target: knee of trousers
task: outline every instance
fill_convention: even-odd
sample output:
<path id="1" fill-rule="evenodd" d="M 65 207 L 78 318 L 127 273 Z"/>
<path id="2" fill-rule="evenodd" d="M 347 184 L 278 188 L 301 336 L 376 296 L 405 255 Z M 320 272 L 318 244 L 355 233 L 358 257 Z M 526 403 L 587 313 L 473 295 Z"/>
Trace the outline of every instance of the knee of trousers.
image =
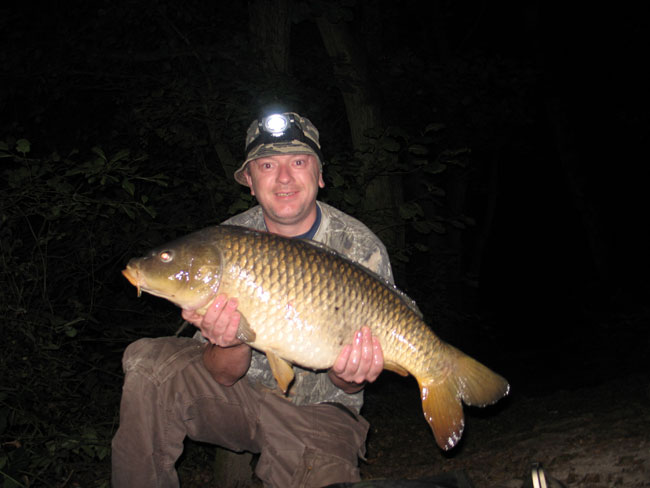
<path id="1" fill-rule="evenodd" d="M 123 370 L 126 376 L 136 373 L 147 378 L 155 384 L 160 385 L 185 368 L 190 362 L 200 360 L 204 346 L 201 342 L 190 338 L 168 337 L 142 338 L 130 344 L 125 350 L 122 361 Z"/>

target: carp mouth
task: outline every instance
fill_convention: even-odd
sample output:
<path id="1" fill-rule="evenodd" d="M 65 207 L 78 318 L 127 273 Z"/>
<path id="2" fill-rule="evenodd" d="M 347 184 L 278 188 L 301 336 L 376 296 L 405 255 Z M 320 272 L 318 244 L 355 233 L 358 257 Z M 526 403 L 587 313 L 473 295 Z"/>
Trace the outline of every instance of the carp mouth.
<path id="1" fill-rule="evenodd" d="M 123 275 L 137 290 L 137 297 L 140 298 L 143 291 L 155 296 L 169 300 L 178 305 L 181 306 L 175 299 L 175 295 L 166 293 L 160 290 L 150 288 L 144 276 L 137 267 L 133 267 L 128 265 L 125 269 L 121 271 Z"/>
<path id="2" fill-rule="evenodd" d="M 140 284 L 138 278 L 138 272 L 128 266 L 121 272 L 131 284 L 137 288 L 137 296 L 140 297 L 141 295 L 141 289 Z"/>

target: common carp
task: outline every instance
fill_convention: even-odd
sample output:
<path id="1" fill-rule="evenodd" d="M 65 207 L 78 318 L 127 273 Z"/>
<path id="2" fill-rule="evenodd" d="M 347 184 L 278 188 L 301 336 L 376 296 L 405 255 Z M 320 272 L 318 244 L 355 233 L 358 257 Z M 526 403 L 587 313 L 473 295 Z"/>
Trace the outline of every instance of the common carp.
<path id="1" fill-rule="evenodd" d="M 285 394 L 294 377 L 290 363 L 315 370 L 331 368 L 344 344 L 352 343 L 355 332 L 367 324 L 380 341 L 384 358 L 384 367 L 405 376 L 410 373 L 418 381 L 425 418 L 431 427 L 437 443 L 444 450 L 451 449 L 460 439 L 464 426 L 463 403 L 481 407 L 495 402 L 509 393 L 508 381 L 437 337 L 426 323 L 412 301 L 403 293 L 374 274 L 324 246 L 310 241 L 289 238 L 235 226 L 220 225 L 200 230 L 153 250 L 146 256 L 130 260 L 123 274 L 137 289 L 166 299 L 183 308 L 203 313 L 219 292 L 237 298 L 241 319 L 238 336 L 252 347 L 266 354 L 276 381 Z"/>

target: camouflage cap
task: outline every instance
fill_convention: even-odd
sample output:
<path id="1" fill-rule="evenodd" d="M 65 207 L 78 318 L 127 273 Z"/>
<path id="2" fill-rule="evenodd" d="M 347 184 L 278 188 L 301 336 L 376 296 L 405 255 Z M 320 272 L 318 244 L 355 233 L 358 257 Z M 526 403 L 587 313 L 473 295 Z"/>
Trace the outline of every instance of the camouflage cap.
<path id="1" fill-rule="evenodd" d="M 250 148 L 245 156 L 245 160 L 240 167 L 234 174 L 235 180 L 243 185 L 248 186 L 244 173 L 245 168 L 250 161 L 263 157 L 281 154 L 307 154 L 314 155 L 318 161 L 319 167 L 322 173 L 322 162 L 320 153 L 319 132 L 309 119 L 292 112 L 283 114 L 293 118 L 294 123 L 302 132 L 318 149 L 318 151 L 307 143 L 296 139 L 273 142 L 261 143 Z M 260 125 L 258 120 L 254 120 L 250 125 L 247 131 L 246 140 L 246 149 L 260 136 Z"/>

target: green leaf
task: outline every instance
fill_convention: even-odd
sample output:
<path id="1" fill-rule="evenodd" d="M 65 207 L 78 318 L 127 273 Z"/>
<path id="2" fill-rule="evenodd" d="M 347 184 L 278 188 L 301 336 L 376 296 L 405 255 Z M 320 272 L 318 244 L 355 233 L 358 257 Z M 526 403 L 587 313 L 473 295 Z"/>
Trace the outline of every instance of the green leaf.
<path id="1" fill-rule="evenodd" d="M 408 151 L 413 154 L 420 155 L 426 155 L 430 152 L 429 151 L 427 147 L 421 144 L 413 144 L 409 146 Z"/>
<path id="2" fill-rule="evenodd" d="M 169 178 L 166 174 L 158 173 L 152 177 L 151 181 L 155 182 L 158 185 L 164 187 L 168 187 L 168 182 Z"/>
<path id="3" fill-rule="evenodd" d="M 153 207 L 148 207 L 150 206 L 143 205 L 143 207 L 142 207 L 145 211 L 150 217 L 155 219 L 157 214 Z"/>
<path id="4" fill-rule="evenodd" d="M 386 129 L 386 134 L 396 137 L 400 137 L 404 139 L 408 139 L 410 136 L 408 132 L 400 127 L 396 126 L 391 126 Z"/>
<path id="5" fill-rule="evenodd" d="M 437 161 L 432 161 L 424 167 L 424 171 L 427 173 L 432 174 L 438 174 L 443 172 L 447 169 L 447 165 L 441 163 Z"/>
<path id="6" fill-rule="evenodd" d="M 389 137 L 386 137 L 382 139 L 380 144 L 381 148 L 389 152 L 397 152 L 399 151 L 401 146 L 400 145 L 398 141 L 393 138 Z"/>
<path id="7" fill-rule="evenodd" d="M 383 134 L 383 129 L 378 127 L 373 127 L 364 130 L 363 135 L 371 139 L 376 139 L 380 138 Z"/>
<path id="8" fill-rule="evenodd" d="M 336 188 L 343 186 L 345 183 L 345 179 L 335 170 L 330 170 L 329 172 L 328 170 L 329 178 L 330 176 L 332 182 L 332 186 Z"/>
<path id="9" fill-rule="evenodd" d="M 345 202 L 351 205 L 356 205 L 361 201 L 361 197 L 356 189 L 351 188 L 344 191 L 344 198 Z"/>
<path id="10" fill-rule="evenodd" d="M 100 147 L 96 146 L 91 149 L 92 152 L 101 158 L 104 162 L 107 161 L 107 158 L 104 152 Z"/>
<path id="11" fill-rule="evenodd" d="M 134 196 L 135 189 L 135 185 L 129 180 L 125 178 L 122 182 L 122 188 L 128 193 L 132 196 Z"/>
<path id="12" fill-rule="evenodd" d="M 102 446 L 104 447 L 97 447 L 96 450 L 96 455 L 97 457 L 100 461 L 106 458 L 111 452 L 111 448 L 106 446 Z"/>
<path id="13" fill-rule="evenodd" d="M 416 222 L 412 222 L 413 229 L 422 234 L 428 234 L 433 230 L 433 226 L 432 222 L 428 221 L 414 221 Z"/>
<path id="14" fill-rule="evenodd" d="M 78 332 L 76 328 L 67 325 L 65 326 L 64 327 L 64 331 L 66 335 L 67 336 L 71 338 L 76 336 Z"/>
<path id="15" fill-rule="evenodd" d="M 228 210 L 229 215 L 233 215 L 241 211 L 246 210 L 249 208 L 249 202 L 242 198 L 239 198 L 231 204 Z"/>
<path id="16" fill-rule="evenodd" d="M 89 161 L 84 165 L 86 169 L 85 175 L 87 176 L 99 174 L 103 169 L 105 165 L 105 160 L 101 158 L 96 158 L 91 161 Z"/>
<path id="17" fill-rule="evenodd" d="M 3 488 L 26 488 L 25 486 L 9 476 L 3 473 L 4 480 L 3 484 Z"/>
<path id="18" fill-rule="evenodd" d="M 446 232 L 446 228 L 442 223 L 438 222 L 432 222 L 432 230 L 437 233 L 440 234 L 445 234 Z"/>
<path id="19" fill-rule="evenodd" d="M 16 150 L 24 155 L 30 152 L 31 149 L 31 145 L 28 139 L 19 139 L 16 143 Z"/>
<path id="20" fill-rule="evenodd" d="M 109 162 L 112 163 L 119 161 L 129 156 L 130 152 L 128 149 L 124 149 L 119 151 L 111 158 Z"/>
<path id="21" fill-rule="evenodd" d="M 426 184 L 428 193 L 435 197 L 444 197 L 446 193 L 444 189 L 435 185 L 428 183 Z"/>
<path id="22" fill-rule="evenodd" d="M 423 210 L 417 202 L 406 202 L 401 204 L 399 208 L 399 214 L 402 219 L 406 220 L 410 220 L 417 216 L 423 216 Z"/>
<path id="23" fill-rule="evenodd" d="M 454 227 L 460 229 L 466 229 L 466 225 L 461 221 L 457 219 L 452 219 L 448 222 Z"/>
<path id="24" fill-rule="evenodd" d="M 446 128 L 446 124 L 442 123 L 431 123 L 427 125 L 425 129 L 425 133 L 432 132 L 437 132 Z"/>

